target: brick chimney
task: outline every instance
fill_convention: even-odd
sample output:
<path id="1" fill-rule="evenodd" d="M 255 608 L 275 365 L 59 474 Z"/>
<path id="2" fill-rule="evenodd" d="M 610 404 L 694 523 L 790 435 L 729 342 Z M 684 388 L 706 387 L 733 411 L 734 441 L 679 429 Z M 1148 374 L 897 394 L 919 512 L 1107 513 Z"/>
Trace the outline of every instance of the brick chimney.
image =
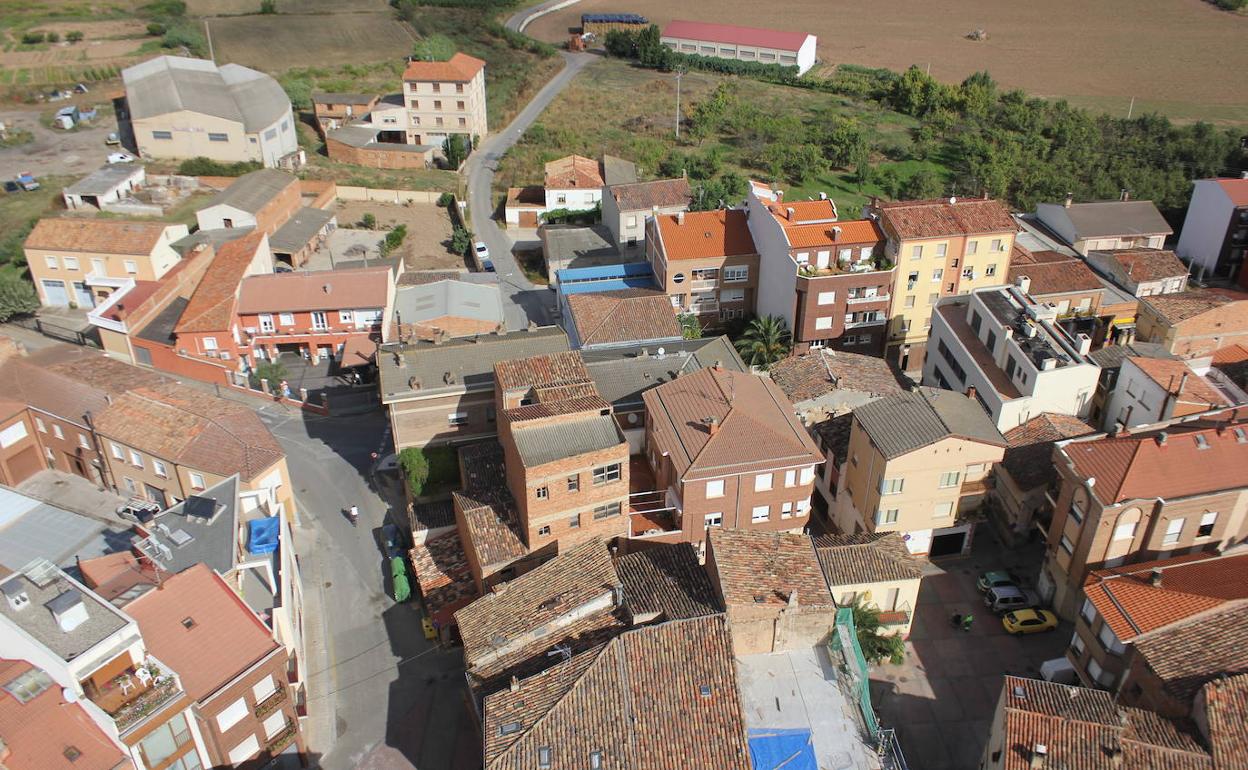
<path id="1" fill-rule="evenodd" d="M 710 436 L 714 436 L 718 433 L 720 426 L 720 421 L 718 417 L 710 417 L 707 421 L 707 425 Z"/>

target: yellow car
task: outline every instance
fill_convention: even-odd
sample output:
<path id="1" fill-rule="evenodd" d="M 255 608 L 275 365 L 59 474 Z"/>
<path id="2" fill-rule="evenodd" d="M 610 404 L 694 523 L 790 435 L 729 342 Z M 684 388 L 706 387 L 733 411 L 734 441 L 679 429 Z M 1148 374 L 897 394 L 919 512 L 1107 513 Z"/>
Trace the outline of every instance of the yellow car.
<path id="1" fill-rule="evenodd" d="M 1055 615 L 1049 611 L 1037 609 L 1020 609 L 1005 614 L 1002 619 L 1004 629 L 1008 633 L 1017 635 L 1044 632 L 1053 630 L 1058 626 L 1058 621 Z"/>
<path id="2" fill-rule="evenodd" d="M 429 617 L 426 616 L 422 618 L 422 630 L 426 639 L 430 641 L 433 641 L 437 639 L 437 632 Z"/>

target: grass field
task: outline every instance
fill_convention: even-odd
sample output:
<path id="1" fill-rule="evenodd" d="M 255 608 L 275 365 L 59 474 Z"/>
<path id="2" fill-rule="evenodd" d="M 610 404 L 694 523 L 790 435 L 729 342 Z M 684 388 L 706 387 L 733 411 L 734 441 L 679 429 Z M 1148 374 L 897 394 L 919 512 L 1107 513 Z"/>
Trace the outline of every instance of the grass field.
<path id="1" fill-rule="evenodd" d="M 233 62 L 277 74 L 293 67 L 322 67 L 400 59 L 411 51 L 414 39 L 410 32 L 387 11 L 370 13 L 308 14 L 280 14 L 214 18 L 208 21 L 218 62 Z"/>
<path id="2" fill-rule="evenodd" d="M 1124 115 L 1130 100 L 1180 119 L 1201 118 L 1223 122 L 1248 122 L 1244 74 L 1248 69 L 1248 15 L 1225 12 L 1202 0 L 1050 0 L 1040 3 L 1016 3 L 997 0 L 898 0 L 884 5 L 868 0 L 802 0 L 786 4 L 781 15 L 773 6 L 745 0 L 715 0 L 694 4 L 676 4 L 666 0 L 586 0 L 536 20 L 526 33 L 551 42 L 565 40 L 569 29 L 578 27 L 581 13 L 614 11 L 640 13 L 661 26 L 675 18 L 807 31 L 819 36 L 819 56 L 824 62 L 857 64 L 901 70 L 913 64 L 931 68 L 932 75 L 944 81 L 960 81 L 972 72 L 987 69 L 1001 85 L 1021 88 L 1035 96 L 1077 98 L 1080 105 Z M 988 32 L 988 40 L 975 43 L 964 36 L 978 28 Z"/>
<path id="3" fill-rule="evenodd" d="M 334 13 L 346 10 L 355 11 L 384 11 L 389 7 L 386 0 L 350 0 L 349 4 L 345 4 L 340 0 L 277 0 L 276 9 L 279 14 L 314 13 Z M 187 0 L 187 13 L 194 16 L 220 16 L 254 14 L 259 10 L 260 0 Z"/>
<path id="4" fill-rule="evenodd" d="M 728 137 L 709 137 L 702 144 L 677 143 L 674 136 L 675 86 L 673 76 L 635 68 L 620 60 L 604 59 L 587 67 L 540 117 L 537 125 L 501 161 L 495 181 L 499 193 L 512 186 L 542 183 L 542 164 L 572 152 L 595 158 L 605 152 L 635 161 L 643 178 L 655 178 L 659 164 L 673 149 L 688 153 L 706 153 L 717 150 L 722 154 L 724 170 L 771 182 L 765 170 L 744 164 L 745 150 Z M 734 78 L 738 100 L 778 113 L 796 113 L 805 121 L 825 120 L 833 116 L 857 117 L 873 131 L 871 139 L 875 144 L 905 149 L 911 145 L 909 130 L 918 124 L 910 117 L 833 95 Z M 809 198 L 826 191 L 848 215 L 854 215 L 869 196 L 883 192 L 870 184 L 860 189 L 847 172 L 834 170 L 796 186 L 780 183 L 790 199 Z M 691 70 L 682 77 L 681 96 L 685 116 L 726 77 Z M 949 174 L 937 156 L 923 161 L 890 162 L 876 157 L 880 168 L 894 168 L 903 179 L 926 167 L 943 177 Z"/>

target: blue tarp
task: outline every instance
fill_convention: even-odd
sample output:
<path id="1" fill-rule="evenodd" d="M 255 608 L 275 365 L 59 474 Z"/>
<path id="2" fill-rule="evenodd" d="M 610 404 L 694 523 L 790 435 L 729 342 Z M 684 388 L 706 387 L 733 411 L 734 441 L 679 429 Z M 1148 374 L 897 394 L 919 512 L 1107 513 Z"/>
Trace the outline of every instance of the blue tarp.
<path id="1" fill-rule="evenodd" d="M 279 535 L 279 520 L 275 517 L 261 519 L 249 521 L 249 541 L 248 548 L 249 552 L 256 555 L 272 553 L 278 549 Z"/>
<path id="2" fill-rule="evenodd" d="M 812 740 L 811 731 L 807 729 L 764 729 L 749 729 L 748 738 L 753 770 L 818 770 Z"/>

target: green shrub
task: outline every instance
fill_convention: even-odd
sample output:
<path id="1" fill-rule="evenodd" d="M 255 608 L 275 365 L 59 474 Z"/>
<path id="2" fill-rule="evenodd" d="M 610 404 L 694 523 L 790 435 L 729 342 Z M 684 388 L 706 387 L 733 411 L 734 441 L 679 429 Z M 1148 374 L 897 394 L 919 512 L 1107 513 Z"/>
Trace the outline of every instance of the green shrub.
<path id="1" fill-rule="evenodd" d="M 387 233 L 380 247 L 381 256 L 386 257 L 401 245 L 407 234 L 407 229 L 405 225 L 400 224 Z"/>
<path id="2" fill-rule="evenodd" d="M 277 14 L 276 4 L 276 0 L 261 0 L 260 5 L 260 14 L 265 15 Z"/>
<path id="3" fill-rule="evenodd" d="M 455 200 L 454 195 L 448 192 L 444 192 L 439 197 L 437 201 L 437 206 L 444 208 L 448 208 L 455 204 Z"/>
<path id="4" fill-rule="evenodd" d="M 39 300 L 31 283 L 19 276 L 11 273 L 0 274 L 0 323 L 6 322 L 15 315 L 22 315 L 32 313 L 39 307 Z"/>
<path id="5" fill-rule="evenodd" d="M 50 43 L 55 43 L 59 42 L 60 38 L 60 34 L 54 31 L 48 31 L 45 36 L 46 41 Z"/>
<path id="6" fill-rule="evenodd" d="M 456 254 L 467 255 L 472 245 L 472 233 L 460 226 L 456 226 L 453 231 L 451 239 L 451 251 Z"/>
<path id="7" fill-rule="evenodd" d="M 186 13 L 186 3 L 182 0 L 154 0 L 154 1 L 139 8 L 140 13 L 148 17 L 183 17 Z"/>
<path id="8" fill-rule="evenodd" d="M 46 34 L 41 31 L 27 31 L 22 34 L 21 41 L 23 44 L 32 45 L 43 43 L 46 38 Z"/>
<path id="9" fill-rule="evenodd" d="M 85 36 L 83 32 L 78 30 L 74 30 L 67 33 L 66 40 L 71 43 L 76 43 L 83 40 Z"/>
<path id="10" fill-rule="evenodd" d="M 440 34 L 432 34 L 416 42 L 413 48 L 413 58 L 424 61 L 448 61 L 458 50 L 457 44 L 447 36 Z"/>
<path id="11" fill-rule="evenodd" d="M 166 34 L 167 28 L 164 24 L 157 22 L 152 22 L 147 25 L 146 29 L 148 36 L 160 37 Z"/>
<path id="12" fill-rule="evenodd" d="M 424 490 L 430 474 L 430 465 L 424 449 L 417 447 L 409 447 L 399 452 L 398 457 L 399 464 L 403 470 L 410 494 L 414 497 L 420 496 Z"/>
<path id="13" fill-rule="evenodd" d="M 295 110 L 310 110 L 312 106 L 311 96 L 313 89 L 313 82 L 307 78 L 286 76 L 280 79 L 281 84 Z"/>
<path id="14" fill-rule="evenodd" d="M 204 157 L 199 157 L 183 161 L 178 168 L 178 174 L 189 176 L 240 176 L 264 167 L 261 163 L 254 161 L 227 164 Z"/>
<path id="15" fill-rule="evenodd" d="M 260 389 L 260 380 L 266 380 L 272 394 L 280 395 L 280 383 L 289 377 L 288 371 L 281 362 L 265 361 L 258 364 L 252 371 L 249 379 L 253 389 Z"/>
<path id="16" fill-rule="evenodd" d="M 361 227 L 368 230 L 375 230 L 377 227 L 377 221 L 375 215 L 370 212 L 367 212 L 362 215 L 360 222 Z"/>

